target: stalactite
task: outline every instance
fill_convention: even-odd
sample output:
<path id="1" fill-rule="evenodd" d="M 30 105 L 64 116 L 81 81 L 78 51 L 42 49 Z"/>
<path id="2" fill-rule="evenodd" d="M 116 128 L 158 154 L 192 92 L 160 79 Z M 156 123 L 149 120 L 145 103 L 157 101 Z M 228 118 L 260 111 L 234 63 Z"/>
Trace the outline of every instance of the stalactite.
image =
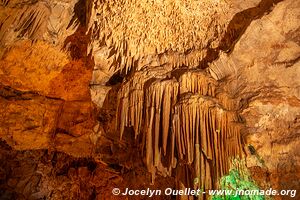
<path id="1" fill-rule="evenodd" d="M 229 4 L 223 1 L 190 1 L 184 4 L 178 0 L 171 3 L 164 1 L 154 1 L 142 0 L 138 1 L 134 0 L 122 1 L 113 0 L 109 1 L 93 0 L 88 2 L 88 18 L 89 16 L 88 28 L 91 33 L 91 41 L 99 40 L 104 42 L 102 46 L 115 49 L 115 54 L 118 54 L 114 67 L 122 71 L 127 72 L 133 69 L 140 70 L 145 66 L 137 64 L 140 60 L 147 59 L 146 56 L 152 56 L 166 54 L 172 52 L 176 52 L 167 59 L 170 65 L 175 68 L 185 65 L 195 69 L 200 64 L 200 60 L 206 53 L 205 47 L 209 46 L 212 42 L 219 43 L 224 33 L 223 26 L 229 23 L 228 12 Z M 138 65 L 128 64 L 130 60 Z M 192 32 L 185 30 L 193 30 Z"/>
<path id="2" fill-rule="evenodd" d="M 209 189 L 214 188 L 218 179 L 228 172 L 230 164 L 231 157 L 241 156 L 242 147 L 241 146 L 240 131 L 241 125 L 236 111 L 229 111 L 236 106 L 233 101 L 228 95 L 216 90 L 218 83 L 212 78 L 204 72 L 199 70 L 191 70 L 180 75 L 181 71 L 177 74 L 178 81 L 174 78 L 169 78 L 166 72 L 155 72 L 149 71 L 138 71 L 128 80 L 123 83 L 119 92 L 118 115 L 119 122 L 117 123 L 122 135 L 125 127 L 133 127 L 136 138 L 141 131 L 143 134 L 143 142 L 142 146 L 145 157 L 145 161 L 148 171 L 152 173 L 153 181 L 157 172 L 164 176 L 171 174 L 171 169 L 176 167 L 179 162 L 185 166 L 181 170 L 193 170 L 184 172 L 182 179 L 189 179 L 190 181 L 197 178 L 198 183 L 193 187 L 203 189 Z M 185 183 L 190 183 L 182 180 Z"/>
<path id="3" fill-rule="evenodd" d="M 180 94 L 182 94 L 188 92 L 197 93 L 203 95 L 211 96 L 215 96 L 217 83 L 214 79 L 208 76 L 205 72 L 197 70 L 198 71 L 189 71 L 185 73 L 181 76 L 179 80 L 180 84 Z"/>
<path id="4" fill-rule="evenodd" d="M 194 163 L 194 174 L 198 176 L 200 174 L 200 183 L 199 187 L 208 189 L 213 187 L 213 185 L 223 174 L 229 171 L 229 162 L 231 157 L 240 156 L 242 150 L 240 138 L 240 129 L 241 125 L 238 122 L 238 118 L 236 113 L 232 111 L 225 111 L 213 98 L 196 94 L 185 94 L 175 106 L 172 131 L 177 138 L 177 150 L 180 156 L 179 156 L 185 163 L 190 164 Z M 181 140 L 184 140 L 187 145 L 182 145 Z M 182 125 L 183 131 L 179 130 Z"/>
<path id="5" fill-rule="evenodd" d="M 164 78 L 167 72 L 165 68 L 159 67 L 150 71 L 145 70 L 136 72 L 131 78 L 123 83 L 118 94 L 117 111 L 117 127 L 120 131 L 120 138 L 122 138 L 124 131 L 124 127 L 134 127 L 135 137 L 141 132 L 141 128 L 143 116 L 144 92 L 144 86 L 146 82 L 150 79 L 155 77 L 159 78 Z"/>
<path id="6" fill-rule="evenodd" d="M 146 111 L 145 115 L 146 141 L 146 163 L 149 169 L 154 167 L 158 168 L 162 166 L 161 163 L 162 156 L 169 160 L 170 160 L 168 168 L 170 168 L 174 159 L 172 155 L 174 156 L 174 152 L 168 152 L 167 149 L 174 149 L 174 144 L 168 142 L 176 140 L 170 133 L 172 106 L 176 103 L 178 92 L 179 83 L 174 79 L 169 80 L 157 80 L 150 85 L 146 92 L 146 98 L 145 103 Z M 169 148 L 168 145 L 172 145 Z M 173 138 L 172 140 L 169 138 Z M 160 169 L 157 170 L 161 171 Z"/>

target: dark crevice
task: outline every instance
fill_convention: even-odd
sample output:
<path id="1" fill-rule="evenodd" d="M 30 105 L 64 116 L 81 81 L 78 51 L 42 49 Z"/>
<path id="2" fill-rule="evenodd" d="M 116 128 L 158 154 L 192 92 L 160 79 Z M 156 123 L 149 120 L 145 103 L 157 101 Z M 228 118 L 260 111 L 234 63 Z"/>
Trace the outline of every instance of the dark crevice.
<path id="1" fill-rule="evenodd" d="M 86 3 L 87 2 L 83 0 L 79 0 L 75 5 L 74 10 L 74 15 L 68 26 L 68 28 L 72 26 L 73 25 L 77 26 L 77 28 L 75 32 L 71 35 L 66 38 L 64 42 L 63 49 L 68 50 L 70 53 L 73 60 L 81 60 L 85 63 L 84 67 L 85 66 L 89 69 L 93 69 L 94 65 L 94 60 L 91 54 L 91 52 L 88 52 L 88 45 L 90 42 L 90 32 L 88 32 L 87 26 L 87 22 L 88 16 L 86 16 L 87 10 Z"/>
<path id="2" fill-rule="evenodd" d="M 208 63 L 210 63 L 219 58 L 219 55 L 220 51 L 226 52 L 226 53 L 230 54 L 233 50 L 235 46 L 235 45 L 239 40 L 251 23 L 253 21 L 259 19 L 265 15 L 270 13 L 275 5 L 284 0 L 263 0 L 255 7 L 253 7 L 242 11 L 234 15 L 228 26 L 224 36 L 221 41 L 219 47 L 215 48 L 217 49 L 209 48 L 207 50 L 207 55 L 201 62 L 199 67 L 204 68 L 208 67 Z"/>
<path id="3" fill-rule="evenodd" d="M 108 81 L 106 84 L 106 86 L 112 86 L 116 85 L 120 83 L 122 83 L 124 77 L 122 77 L 120 71 L 117 71 Z"/>
<path id="4" fill-rule="evenodd" d="M 5 6 L 3 7 L 7 6 L 10 0 L 1 0 L 0 5 Z"/>
<path id="5" fill-rule="evenodd" d="M 287 68 L 291 67 L 296 63 L 300 61 L 300 56 L 299 56 L 296 58 L 291 60 L 280 62 L 276 62 L 273 64 L 282 65 L 283 65 Z"/>
<path id="6" fill-rule="evenodd" d="M 68 28 L 69 28 L 73 25 L 75 24 L 76 26 L 78 25 L 85 26 L 86 20 L 86 3 L 85 5 L 86 1 L 84 0 L 80 0 L 75 4 L 74 9 L 74 15 L 67 27 Z"/>
<path id="7" fill-rule="evenodd" d="M 87 167 L 87 169 L 91 172 L 93 172 L 97 167 L 97 163 L 92 160 L 88 158 L 80 158 L 77 160 L 73 160 L 67 163 L 61 167 L 56 171 L 56 175 L 59 176 L 63 176 L 67 175 L 70 169 L 72 168 L 77 169 L 83 167 Z"/>
<path id="8" fill-rule="evenodd" d="M 121 172 L 123 169 L 124 168 L 120 165 L 116 163 L 111 163 L 113 164 L 109 164 L 109 168 L 110 168 L 118 172 Z"/>
<path id="9" fill-rule="evenodd" d="M 221 41 L 221 43 L 218 49 L 229 53 L 233 50 L 236 43 L 244 33 L 252 21 L 259 19 L 265 15 L 270 13 L 275 5 L 284 0 L 263 0 L 255 7 L 250 8 L 236 14 L 231 21 L 228 26 L 225 35 Z"/>
<path id="10" fill-rule="evenodd" d="M 34 98 L 39 97 L 43 97 L 47 99 L 64 101 L 63 99 L 59 98 L 42 95 L 35 91 L 24 91 L 18 90 L 8 86 L 3 86 L 5 85 L 0 84 L 0 97 L 1 97 L 7 100 L 31 100 Z"/>
<path id="11" fill-rule="evenodd" d="M 2 97 L 8 100 L 12 99 L 17 100 L 31 100 L 33 96 L 37 96 L 39 95 L 35 92 L 27 91 L 25 92 L 17 90 L 7 86 L 1 85 L 0 86 L 0 97 Z"/>
<path id="12" fill-rule="evenodd" d="M 89 200 L 96 200 L 97 199 L 97 195 L 95 187 L 94 186 L 92 193 L 89 198 Z"/>
<path id="13" fill-rule="evenodd" d="M 64 129 L 60 128 L 56 128 L 55 133 L 56 134 L 63 134 L 73 137 L 78 137 L 68 131 Z"/>

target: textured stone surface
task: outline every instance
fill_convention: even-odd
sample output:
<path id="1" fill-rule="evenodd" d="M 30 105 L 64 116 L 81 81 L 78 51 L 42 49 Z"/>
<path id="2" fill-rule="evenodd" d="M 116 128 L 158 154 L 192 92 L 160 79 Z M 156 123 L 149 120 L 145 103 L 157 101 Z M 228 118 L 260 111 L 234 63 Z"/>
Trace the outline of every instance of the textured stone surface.
<path id="1" fill-rule="evenodd" d="M 188 92 L 211 96 L 199 99 L 208 102 L 217 99 L 219 109 L 241 114 L 234 121 L 239 121 L 243 143 L 239 141 L 237 145 L 243 145 L 246 163 L 254 178 L 261 188 L 298 189 L 299 194 L 300 164 L 299 146 L 300 136 L 300 45 L 299 20 L 300 2 L 291 0 L 212 1 L 183 1 L 179 0 L 157 1 L 115 1 L 84 0 L 45 1 L 1 0 L 0 5 L 0 136 L 1 140 L 0 157 L 0 198 L 17 199 L 112 199 L 111 190 L 115 186 L 136 188 L 159 187 L 185 187 L 193 181 L 194 175 L 186 164 L 192 160 L 190 155 L 186 163 L 179 159 L 172 163 L 185 163 L 172 171 L 165 172 L 168 161 L 157 162 L 170 144 L 177 148 L 189 145 L 186 155 L 193 151 L 194 143 L 185 137 L 173 143 L 168 138 L 168 124 L 179 123 L 172 106 L 168 109 L 170 88 L 177 84 L 174 101 L 178 107 L 196 106 L 200 101 L 192 101 Z M 145 155 L 152 151 L 142 151 L 149 140 L 150 133 L 156 134 L 154 161 L 160 172 L 153 186 L 149 186 L 152 177 L 147 173 Z M 198 79 L 188 76 L 182 79 L 182 74 L 190 74 L 198 70 L 203 76 Z M 200 148 L 201 154 L 206 155 L 204 162 L 213 160 L 207 152 L 208 148 Z M 205 83 L 215 83 L 214 88 L 205 93 Z M 187 126 L 189 119 L 181 123 L 187 133 L 192 133 Z M 157 109 L 155 117 L 148 117 L 155 105 Z M 207 142 L 208 146 L 218 147 L 215 142 Z M 193 116 L 186 111 L 176 115 Z M 212 123 L 203 120 L 199 127 Z M 168 121 L 160 120 L 161 112 Z M 208 132 L 213 133 L 214 128 L 208 127 Z M 165 137 L 160 141 L 161 131 Z M 209 121 L 215 116 L 210 113 Z M 280 200 L 288 198 L 277 196 Z M 159 177 L 169 175 L 174 177 Z"/>
<path id="2" fill-rule="evenodd" d="M 254 173 L 262 173 L 262 175 L 257 177 L 258 182 L 263 183 L 265 187 L 273 187 L 283 189 L 293 188 L 299 190 L 300 163 L 299 150 L 299 126 L 300 100 L 299 95 L 300 77 L 300 68 L 299 57 L 300 53 L 299 32 L 299 22 L 298 22 L 300 6 L 299 2 L 295 1 L 284 1 L 277 4 L 270 13 L 252 22 L 235 46 L 232 52 L 229 54 L 222 53 L 219 59 L 213 62 L 210 66 L 210 72 L 217 79 L 229 80 L 228 88 L 228 92 L 240 99 L 242 108 L 241 111 L 247 127 L 245 134 L 246 144 L 254 147 L 260 158 L 250 154 L 248 148 L 246 148 L 249 154 L 247 160 L 247 165 L 254 170 Z M 258 170 L 255 166 L 260 166 Z"/>
<path id="3" fill-rule="evenodd" d="M 255 156 L 249 156 L 247 160 L 247 166 L 250 167 L 259 166 L 261 171 L 267 170 L 269 174 L 258 177 L 258 181 L 264 183 L 266 187 L 271 186 L 277 189 L 287 189 L 291 188 L 299 190 L 299 180 L 300 174 L 299 165 L 300 161 L 299 144 L 300 131 L 299 116 L 300 111 L 299 104 L 291 104 L 283 102 L 273 102 L 269 99 L 266 101 L 256 100 L 250 103 L 248 108 L 243 111 L 243 115 L 247 121 L 247 123 L 249 134 L 246 139 L 247 145 L 253 146 L 260 158 L 259 159 Z"/>
<path id="4" fill-rule="evenodd" d="M 5 5 L 0 8 L 5 12 L 10 9 L 14 10 L 18 9 L 28 15 L 28 20 L 33 23 L 41 23 L 46 25 L 36 25 L 36 28 L 25 27 L 25 22 L 21 22 L 16 19 L 16 23 L 24 24 L 24 31 L 30 31 L 31 35 L 24 35 L 18 38 L 13 38 L 11 43 L 4 42 L 9 30 L 4 28 L 7 22 L 10 18 L 19 17 L 17 13 L 9 15 L 4 21 L 0 31 L 3 36 L 1 43 L 1 50 L 3 53 L 0 60 L 1 102 L 1 137 L 9 143 L 13 147 L 20 150 L 35 149 L 52 149 L 67 152 L 77 157 L 90 156 L 93 152 L 93 147 L 91 143 L 90 135 L 94 134 L 93 128 L 96 124 L 95 119 L 95 115 L 96 111 L 90 95 L 89 84 L 92 77 L 92 64 L 87 61 L 87 57 L 84 40 L 85 36 L 80 29 L 72 35 L 67 31 L 65 26 L 72 22 L 74 7 L 75 2 L 70 1 L 62 2 L 33 2 L 32 4 L 24 3 L 18 4 L 17 1 L 8 1 Z M 47 17 L 36 9 L 40 4 L 51 5 L 47 8 L 51 11 Z M 59 35 L 52 35 L 51 38 L 46 37 L 50 31 L 49 27 L 58 28 Z M 37 12 L 37 16 L 42 14 L 41 18 L 29 16 L 31 11 Z M 57 15 L 65 15 L 67 11 L 70 15 L 63 19 Z M 52 39 L 61 41 L 59 43 L 52 42 Z M 79 39 L 81 43 L 75 44 Z M 62 13 L 57 12 L 63 9 Z M 66 48 L 62 47 L 66 44 Z"/>
<path id="5" fill-rule="evenodd" d="M 172 186 L 171 182 L 164 184 L 169 180 L 158 181 L 155 186 L 142 182 L 146 175 L 144 170 L 137 170 L 135 174 L 128 171 L 122 174 L 119 169 L 115 169 L 103 164 L 97 164 L 94 160 L 87 158 L 76 159 L 63 153 L 51 152 L 44 150 L 18 151 L 13 150 L 0 140 L 0 187 L 0 198 L 3 199 L 47 199 L 59 200 L 68 199 L 66 200 L 79 199 L 85 200 L 94 199 L 128 199 L 125 197 L 119 196 L 115 196 L 111 193 L 112 189 L 116 187 L 124 189 L 126 185 L 135 188 L 147 188 L 145 187 L 156 188 L 165 187 L 164 185 Z M 133 199 L 142 199 L 138 197 L 133 197 Z M 153 199 L 161 199 L 157 197 Z M 171 199 L 167 197 L 164 199 Z"/>
<path id="6" fill-rule="evenodd" d="M 0 2 L 1 10 L 0 20 L 1 24 L 0 31 L 0 47 L 9 46 L 22 37 L 29 38 L 33 40 L 46 40 L 50 43 L 62 46 L 66 36 L 71 35 L 76 29 L 76 23 L 70 23 L 74 15 L 74 7 L 77 1 L 76 0 L 42 1 L 38 0 L 36 1 L 32 0 L 28 1 L 18 0 L 4 0 Z M 1 53 L 3 49 L 0 52 Z"/>

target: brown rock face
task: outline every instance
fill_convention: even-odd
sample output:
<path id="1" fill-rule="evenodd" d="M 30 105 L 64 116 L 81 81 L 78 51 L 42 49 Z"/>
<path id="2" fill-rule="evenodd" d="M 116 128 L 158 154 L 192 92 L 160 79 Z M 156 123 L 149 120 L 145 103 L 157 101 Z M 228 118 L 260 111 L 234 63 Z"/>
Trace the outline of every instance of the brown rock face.
<path id="1" fill-rule="evenodd" d="M 267 175 L 260 176 L 259 180 L 265 183 L 270 183 L 264 187 L 273 187 L 282 189 L 293 188 L 299 190 L 298 182 L 300 173 L 299 164 L 299 131 L 298 120 L 300 111 L 299 108 L 300 103 L 299 98 L 299 78 L 294 77 L 300 75 L 299 54 L 300 56 L 299 37 L 299 24 L 296 19 L 300 14 L 290 14 L 295 10 L 299 10 L 300 6 L 298 2 L 290 1 L 284 1 L 275 6 L 270 13 L 251 23 L 230 54 L 221 54 L 220 58 L 212 63 L 209 68 L 212 75 L 218 79 L 231 75 L 231 83 L 228 87 L 229 93 L 233 93 L 245 103 L 245 107 L 241 111 L 243 117 L 246 121 L 247 135 L 245 136 L 246 144 L 254 147 L 264 163 L 252 156 L 247 157 L 247 165 L 253 169 L 259 165 L 261 173 L 267 170 Z"/>
<path id="2" fill-rule="evenodd" d="M 255 182 L 261 189 L 300 190 L 300 64 L 299 1 L 288 0 L 234 1 L 205 0 L 195 1 L 172 0 L 160 1 L 122 1 L 82 0 L 44 1 L 2 0 L 0 4 L 0 199 L 146 199 L 148 196 L 113 196 L 112 189 L 116 187 L 122 189 L 158 189 L 173 188 L 210 189 L 219 187 L 218 180 L 229 172 L 232 159 L 237 157 L 244 160 Z M 154 199 L 197 199 L 191 196 L 155 196 Z M 290 196 L 279 195 L 274 199 L 289 199 Z M 209 199 L 209 195 L 202 195 L 198 198 Z"/>
<path id="3" fill-rule="evenodd" d="M 39 42 L 32 44 L 27 40 L 19 42 L 3 55 L 1 62 L 1 90 L 2 96 L 1 105 L 3 116 L 1 119 L 1 126 L 3 137 L 11 145 L 20 150 L 35 149 L 46 149 L 54 147 L 56 149 L 63 148 L 60 143 L 73 143 L 72 140 L 90 142 L 88 138 L 80 137 L 91 133 L 95 122 L 94 107 L 90 99 L 89 89 L 88 85 L 91 78 L 91 71 L 84 61 L 80 60 L 72 60 L 67 54 L 56 47 L 43 42 Z M 56 144 L 56 136 L 63 137 L 60 135 L 68 135 L 64 139 Z M 86 156 L 91 154 L 91 149 L 80 151 Z"/>
<path id="4" fill-rule="evenodd" d="M 55 152 L 50 152 L 46 150 L 15 151 L 1 141 L 0 146 L 1 157 L 0 158 L 0 178 L 1 184 L 0 189 L 1 195 L 1 199 L 54 199 L 58 200 L 67 199 L 81 199 L 85 200 L 94 199 L 127 199 L 126 197 L 114 196 L 111 193 L 112 189 L 117 187 L 123 189 L 124 185 L 136 189 L 144 187 L 165 189 L 165 186 L 173 187 L 171 180 L 159 180 L 154 186 L 143 182 L 147 176 L 146 171 L 140 170 L 133 173 L 129 172 L 122 176 L 119 171 L 103 164 L 96 163 L 93 159 L 87 158 L 82 158 L 76 159 L 63 153 Z M 132 199 L 142 199 L 138 197 Z M 153 199 L 161 199 L 157 197 Z M 167 197 L 165 199 L 171 199 Z"/>

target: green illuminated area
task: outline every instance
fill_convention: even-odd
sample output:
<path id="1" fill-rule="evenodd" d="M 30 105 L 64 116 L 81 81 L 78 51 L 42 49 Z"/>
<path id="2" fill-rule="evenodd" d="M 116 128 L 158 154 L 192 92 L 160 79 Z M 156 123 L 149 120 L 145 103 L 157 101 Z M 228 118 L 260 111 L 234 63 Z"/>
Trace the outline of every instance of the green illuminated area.
<path id="1" fill-rule="evenodd" d="M 233 166 L 228 175 L 222 177 L 219 184 L 220 184 L 220 190 L 221 190 L 228 192 L 227 195 L 225 192 L 222 194 L 217 194 L 212 197 L 212 200 L 264 200 L 266 199 L 264 195 L 260 195 L 260 190 L 259 188 L 251 178 L 251 177 L 246 167 L 243 163 L 239 161 L 235 161 Z"/>

